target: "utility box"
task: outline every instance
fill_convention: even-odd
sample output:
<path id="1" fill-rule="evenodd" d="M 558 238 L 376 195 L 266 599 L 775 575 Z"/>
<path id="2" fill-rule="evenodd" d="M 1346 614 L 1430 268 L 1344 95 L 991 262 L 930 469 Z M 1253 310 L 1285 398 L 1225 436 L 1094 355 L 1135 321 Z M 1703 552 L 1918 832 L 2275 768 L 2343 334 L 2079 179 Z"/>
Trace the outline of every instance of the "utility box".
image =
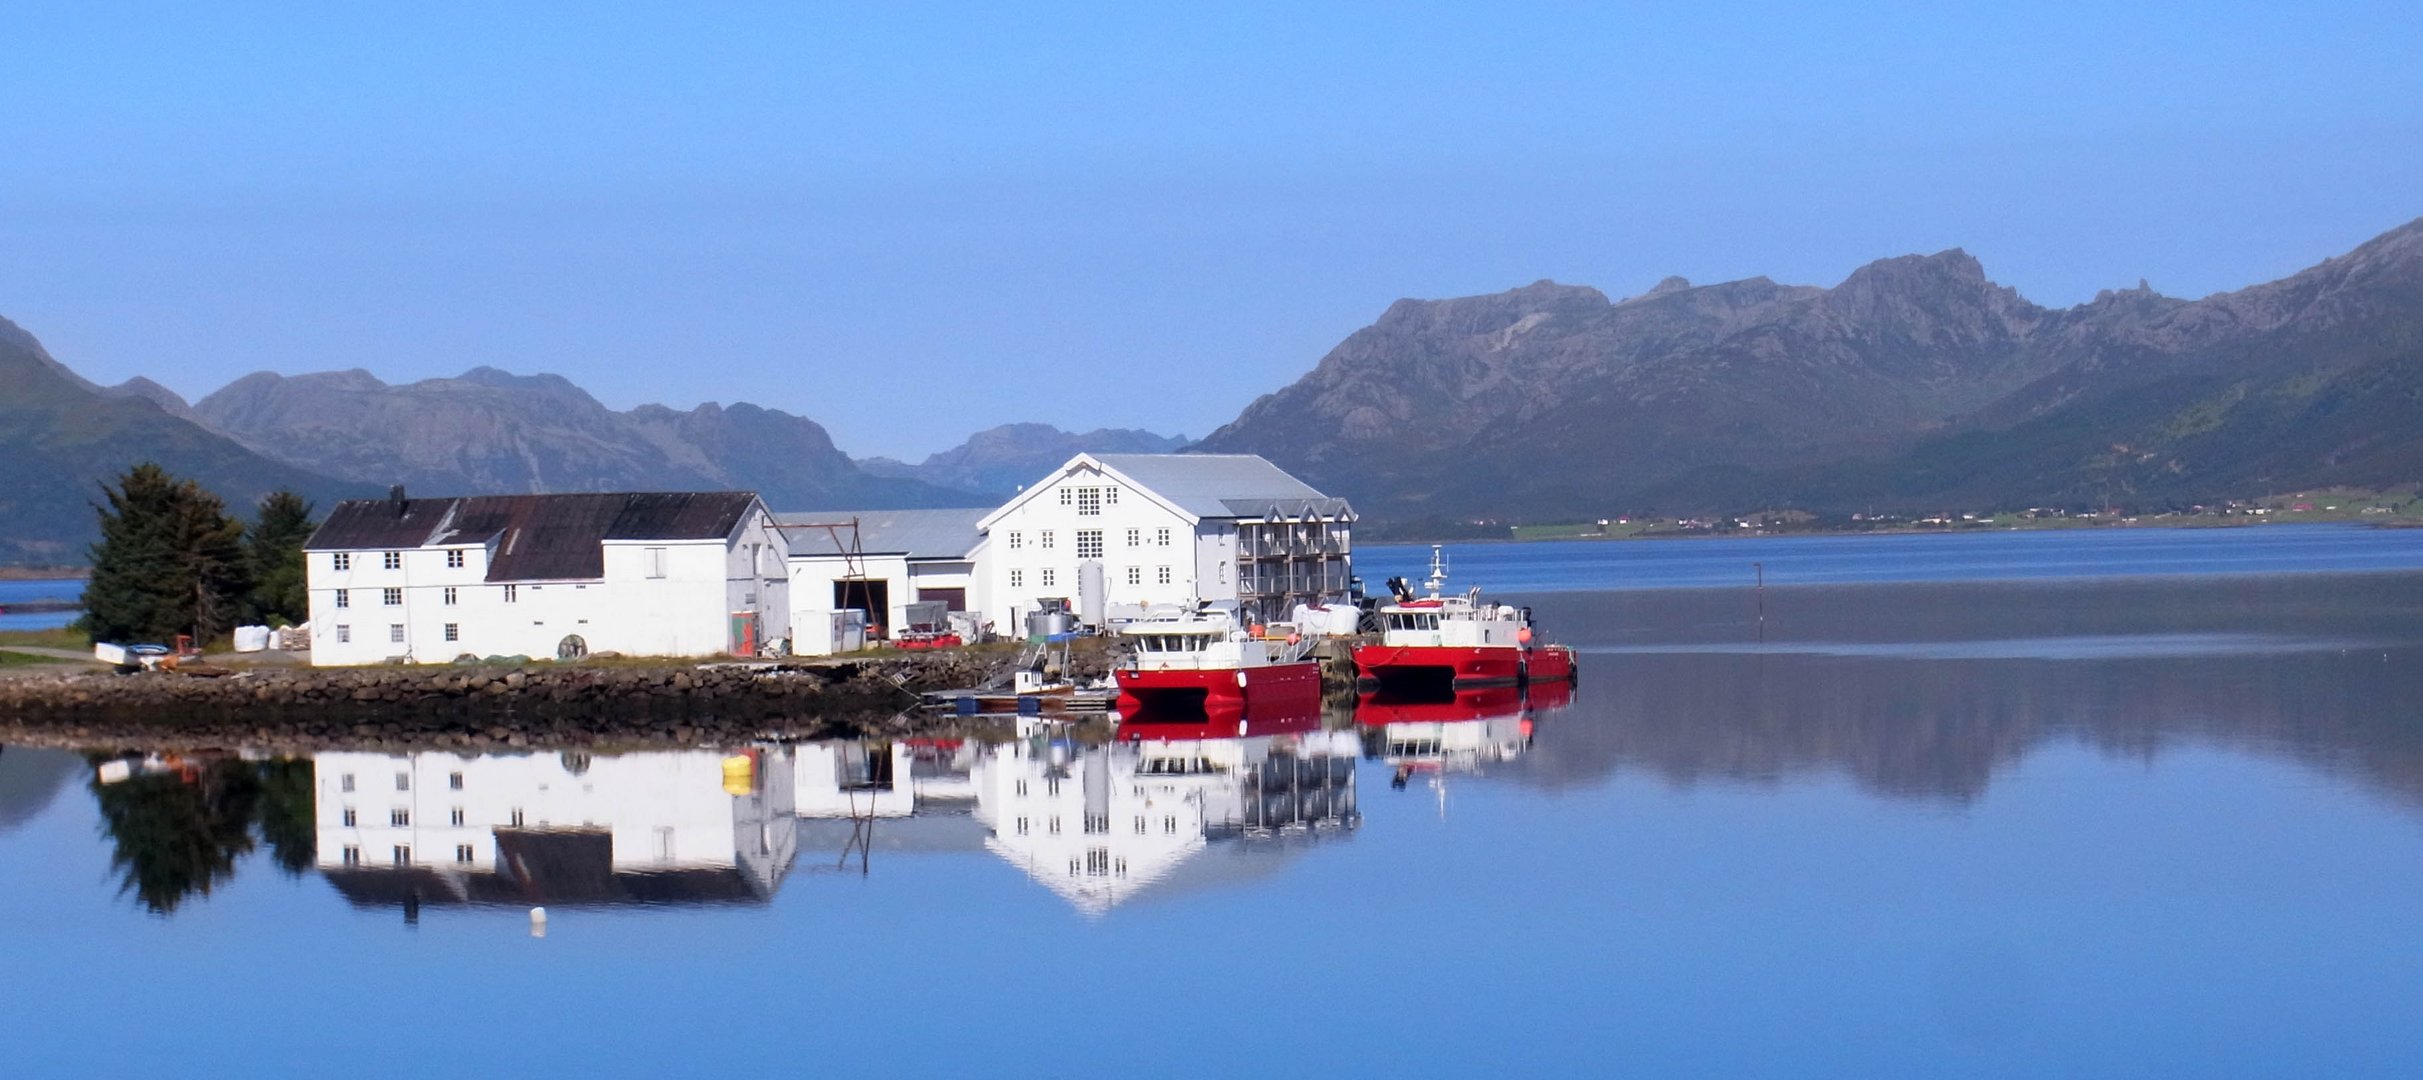
<path id="1" fill-rule="evenodd" d="M 924 631 L 937 632 L 946 629 L 948 610 L 947 602 L 938 600 L 912 602 L 904 605 L 904 630 L 912 632 Z"/>
<path id="2" fill-rule="evenodd" d="M 825 655 L 862 650 L 867 647 L 867 613 L 856 608 L 829 612 L 829 618 L 804 620 L 794 627 L 796 652 L 806 655 Z"/>

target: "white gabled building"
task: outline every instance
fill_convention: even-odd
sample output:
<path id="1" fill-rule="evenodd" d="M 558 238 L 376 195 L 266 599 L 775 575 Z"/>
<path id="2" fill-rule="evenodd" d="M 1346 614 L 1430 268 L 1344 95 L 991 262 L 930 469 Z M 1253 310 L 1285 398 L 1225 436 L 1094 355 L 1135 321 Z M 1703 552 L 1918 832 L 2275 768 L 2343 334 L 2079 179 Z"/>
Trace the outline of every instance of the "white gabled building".
<path id="1" fill-rule="evenodd" d="M 582 751 L 469 756 L 437 751 L 412 753 L 328 752 L 313 755 L 318 867 L 349 899 L 366 906 L 476 904 L 555 905 L 769 901 L 792 863 L 796 842 L 791 789 L 794 767 L 785 749 L 756 748 L 749 769 L 735 773 L 725 752 L 704 750 L 592 755 Z"/>
<path id="2" fill-rule="evenodd" d="M 976 569 L 985 542 L 979 523 L 989 511 L 979 508 L 838 511 L 776 514 L 777 525 L 786 535 L 795 650 L 808 655 L 832 651 L 829 635 L 819 633 L 837 610 L 864 610 L 873 636 L 890 637 L 907 623 L 906 606 L 914 602 L 943 602 L 946 611 L 982 611 L 983 582 Z"/>
<path id="3" fill-rule="evenodd" d="M 1249 620 L 1284 619 L 1296 604 L 1332 599 L 1346 591 L 1351 573 L 1351 530 L 1355 515 L 1345 500 L 1326 496 L 1256 455 L 1172 454 L 1080 454 L 980 520 L 985 545 L 976 561 L 985 613 L 1002 633 L 1021 634 L 1024 616 L 1048 599 L 1063 601 L 1087 624 L 1098 625 L 1114 611 L 1156 604 L 1236 600 Z"/>
<path id="4" fill-rule="evenodd" d="M 400 488 L 388 499 L 341 502 L 305 546 L 314 663 L 449 662 L 462 654 L 552 657 L 608 651 L 637 656 L 747 654 L 791 634 L 786 541 L 761 501 L 751 492 L 571 494 L 406 499 Z"/>

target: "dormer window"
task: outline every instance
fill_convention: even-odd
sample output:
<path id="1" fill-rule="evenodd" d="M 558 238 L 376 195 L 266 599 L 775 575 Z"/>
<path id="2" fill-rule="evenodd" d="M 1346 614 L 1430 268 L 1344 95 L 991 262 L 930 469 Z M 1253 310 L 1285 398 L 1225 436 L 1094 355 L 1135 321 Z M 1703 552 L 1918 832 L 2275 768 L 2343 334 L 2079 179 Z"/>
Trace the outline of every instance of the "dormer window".
<path id="1" fill-rule="evenodd" d="M 466 564 L 466 552 L 461 549 L 451 549 L 446 552 L 446 566 L 451 569 L 463 569 Z"/>

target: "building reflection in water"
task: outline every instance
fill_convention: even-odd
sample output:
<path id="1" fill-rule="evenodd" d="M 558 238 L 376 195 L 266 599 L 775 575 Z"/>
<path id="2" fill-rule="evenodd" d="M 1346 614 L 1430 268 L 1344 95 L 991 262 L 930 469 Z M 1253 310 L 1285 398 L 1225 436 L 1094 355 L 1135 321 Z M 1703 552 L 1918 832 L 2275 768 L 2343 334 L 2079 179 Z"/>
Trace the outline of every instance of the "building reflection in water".
<path id="1" fill-rule="evenodd" d="M 448 753 L 329 752 L 313 757 L 319 869 L 349 901 L 366 906 L 400 906 L 412 917 L 421 906 L 475 903 L 563 906 L 638 904 L 761 903 L 770 899 L 792 862 L 796 846 L 790 750 L 758 747 L 737 754 L 705 750 L 596 755 L 573 751 L 469 757 Z"/>
<path id="2" fill-rule="evenodd" d="M 764 903 L 789 873 L 869 873 L 880 855 L 977 854 L 1010 862 L 1085 914 L 1098 915 L 1149 890 L 1171 893 L 1259 876 L 1311 843 L 1356 827 L 1355 761 L 1362 744 L 1352 731 L 1325 731 L 1318 712 L 1285 715 L 1135 716 L 1121 719 L 1115 740 L 1081 739 L 1070 725 L 1031 720 L 1011 740 L 828 740 L 745 749 L 586 754 L 572 751 L 474 757 L 448 753 L 328 752 L 312 759 L 318 868 L 347 899 L 360 906 L 399 907 L 412 919 L 423 906 L 482 904 L 561 907 L 630 904 Z"/>
<path id="3" fill-rule="evenodd" d="M 1168 893 L 1258 877 L 1307 844 L 1348 833 L 1361 821 L 1355 802 L 1354 762 L 1359 745 L 1351 733 L 1323 731 L 1318 711 L 1263 716 L 1230 711 L 1176 716 L 1141 713 L 1122 717 L 1115 741 L 1084 743 L 1056 725 L 1036 724 L 1019 739 L 987 749 L 974 766 L 975 815 L 990 830 L 984 846 L 1090 916 L 1153 890 Z"/>

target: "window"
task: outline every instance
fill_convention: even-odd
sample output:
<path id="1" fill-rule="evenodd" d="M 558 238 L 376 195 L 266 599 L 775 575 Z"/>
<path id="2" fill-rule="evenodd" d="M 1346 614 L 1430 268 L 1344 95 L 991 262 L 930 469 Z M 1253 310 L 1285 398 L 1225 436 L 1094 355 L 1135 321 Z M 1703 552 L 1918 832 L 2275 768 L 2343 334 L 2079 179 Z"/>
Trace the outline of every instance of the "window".
<path id="1" fill-rule="evenodd" d="M 459 623 L 445 623 L 443 627 L 443 640 L 447 642 L 459 642 Z"/>
<path id="2" fill-rule="evenodd" d="M 356 790 L 355 785 L 355 777 L 353 773 L 342 774 L 340 782 L 341 791 L 346 792 L 352 792 Z"/>
<path id="3" fill-rule="evenodd" d="M 1009 572 L 1009 583 L 1012 588 L 1019 588 L 1024 586 L 1024 575 L 1022 569 L 1013 568 Z"/>
<path id="4" fill-rule="evenodd" d="M 1164 821 L 1165 833 L 1174 834 L 1177 832 L 1177 820 L 1175 816 L 1166 816 Z"/>
<path id="5" fill-rule="evenodd" d="M 351 807 L 345 807 L 342 812 L 342 824 L 346 827 L 356 827 L 358 823 L 358 817 L 356 809 Z"/>
<path id="6" fill-rule="evenodd" d="M 1125 537 L 1126 546 L 1131 548 L 1141 546 L 1142 529 L 1138 528 L 1130 528 L 1126 530 Z"/>
<path id="7" fill-rule="evenodd" d="M 1100 530 L 1078 530 L 1075 535 L 1076 556 L 1080 559 L 1099 559 L 1103 557 L 1104 549 L 1104 533 Z"/>
<path id="8" fill-rule="evenodd" d="M 410 811 L 406 808 L 395 808 L 391 810 L 390 821 L 391 826 L 398 827 L 405 827 L 410 825 Z"/>
<path id="9" fill-rule="evenodd" d="M 1109 820 L 1107 815 L 1090 814 L 1085 815 L 1083 827 L 1086 834 L 1106 834 L 1109 829 Z"/>
<path id="10" fill-rule="evenodd" d="M 1089 848 L 1086 855 L 1086 872 L 1088 876 L 1106 876 L 1109 871 L 1110 857 L 1106 848 Z"/>
<path id="11" fill-rule="evenodd" d="M 1030 822 L 1028 818 L 1023 816 L 1016 819 L 1015 830 L 1017 834 L 1022 836 L 1028 834 L 1030 830 Z"/>
<path id="12" fill-rule="evenodd" d="M 1007 545 L 1010 550 L 1019 550 L 1023 548 L 1023 536 L 1022 532 L 1014 530 L 1007 533 Z"/>
<path id="13" fill-rule="evenodd" d="M 1039 546 L 1044 549 L 1053 549 L 1055 545 L 1055 536 L 1053 530 L 1041 530 L 1039 534 Z"/>
<path id="14" fill-rule="evenodd" d="M 461 827 L 466 824 L 466 811 L 460 807 L 454 807 L 450 812 L 450 826 Z"/>
<path id="15" fill-rule="evenodd" d="M 332 555 L 332 569 L 339 571 L 346 571 L 350 569 L 350 553 L 339 552 Z"/>
<path id="16" fill-rule="evenodd" d="M 1055 815 L 1048 820 L 1048 832 L 1053 835 L 1058 835 L 1061 831 L 1061 820 L 1059 816 Z"/>
<path id="17" fill-rule="evenodd" d="M 403 589 L 390 587 L 382 589 L 382 606 L 400 606 L 403 602 Z"/>
<path id="18" fill-rule="evenodd" d="M 464 790 L 464 774 L 460 772 L 452 772 L 449 777 L 449 788 L 452 790 Z"/>
<path id="19" fill-rule="evenodd" d="M 411 848 L 407 845 L 397 845 L 392 848 L 393 856 L 393 861 L 396 866 L 408 866 L 411 861 Z"/>
<path id="20" fill-rule="evenodd" d="M 455 851 L 455 862 L 460 863 L 471 863 L 474 857 L 472 844 L 457 844 Z"/>
<path id="21" fill-rule="evenodd" d="M 1059 505 L 1064 506 L 1069 506 L 1073 504 L 1074 494 L 1074 488 L 1063 487 L 1058 490 Z"/>
<path id="22" fill-rule="evenodd" d="M 1142 584 L 1142 567 L 1131 566 L 1126 569 L 1126 584 L 1133 586 Z"/>
<path id="23" fill-rule="evenodd" d="M 512 584 L 507 584 L 502 587 L 502 598 L 505 603 L 514 603 L 517 599 L 517 586 Z"/>
<path id="24" fill-rule="evenodd" d="M 391 551 L 382 554 L 382 568 L 388 570 L 399 570 L 402 566 L 401 552 Z"/>
<path id="25" fill-rule="evenodd" d="M 1172 537 L 1171 529 L 1163 527 L 1157 530 L 1156 539 L 1157 546 L 1166 547 L 1171 545 Z"/>
<path id="26" fill-rule="evenodd" d="M 1021 779 L 1015 782 L 1015 795 L 1022 798 L 1028 794 L 1027 780 Z"/>
<path id="27" fill-rule="evenodd" d="M 390 643 L 405 643 L 405 628 L 403 624 L 390 624 Z"/>
<path id="28" fill-rule="evenodd" d="M 1060 793 L 1061 781 L 1056 778 L 1047 778 L 1046 783 L 1046 794 L 1050 797 L 1057 797 Z"/>
<path id="29" fill-rule="evenodd" d="M 644 548 L 645 577 L 652 579 L 661 579 L 666 577 L 666 562 L 667 548 L 661 547 Z"/>
<path id="30" fill-rule="evenodd" d="M 342 589 L 334 591 L 334 606 L 341 609 L 349 608 L 349 591 Z"/>
<path id="31" fill-rule="evenodd" d="M 1102 489 L 1094 487 L 1076 489 L 1076 511 L 1079 516 L 1100 516 L 1102 507 Z"/>
<path id="32" fill-rule="evenodd" d="M 1134 830 L 1137 835 L 1144 835 L 1147 831 L 1147 818 L 1141 814 L 1134 817 Z"/>
<path id="33" fill-rule="evenodd" d="M 1164 565 L 1157 568 L 1156 580 L 1158 584 L 1167 585 L 1173 583 L 1172 567 Z"/>
<path id="34" fill-rule="evenodd" d="M 520 828 L 524 826 L 524 811 L 518 807 L 514 807 L 510 813 L 510 827 L 516 828 Z"/>
<path id="35" fill-rule="evenodd" d="M 350 626 L 341 624 L 335 627 L 335 636 L 338 643 L 350 643 Z"/>
<path id="36" fill-rule="evenodd" d="M 442 589 L 442 603 L 446 606 L 453 606 L 458 603 L 459 591 L 457 587 L 447 586 Z"/>
<path id="37" fill-rule="evenodd" d="M 449 549 L 446 553 L 446 566 L 451 569 L 463 569 L 466 564 L 466 555 L 462 549 Z"/>
<path id="38" fill-rule="evenodd" d="M 1228 579 L 1228 565 L 1224 560 L 1218 564 L 1217 573 L 1217 580 L 1219 584 L 1227 585 Z"/>
<path id="39" fill-rule="evenodd" d="M 351 866 L 360 865 L 360 848 L 355 845 L 345 845 L 342 850 L 342 861 L 344 865 Z"/>
<path id="40" fill-rule="evenodd" d="M 1055 586 L 1055 571 L 1051 568 L 1044 568 L 1039 571 L 1039 583 L 1041 587 L 1049 588 Z"/>
<path id="41" fill-rule="evenodd" d="M 1115 874 L 1120 877 L 1125 877 L 1128 871 L 1127 860 L 1123 857 L 1115 859 Z"/>
<path id="42" fill-rule="evenodd" d="M 398 791 L 410 791 L 410 773 L 400 772 L 395 774 L 395 789 Z"/>
<path id="43" fill-rule="evenodd" d="M 1104 505 L 1117 505 L 1118 488 L 1113 487 L 1103 489 L 1103 501 Z"/>

